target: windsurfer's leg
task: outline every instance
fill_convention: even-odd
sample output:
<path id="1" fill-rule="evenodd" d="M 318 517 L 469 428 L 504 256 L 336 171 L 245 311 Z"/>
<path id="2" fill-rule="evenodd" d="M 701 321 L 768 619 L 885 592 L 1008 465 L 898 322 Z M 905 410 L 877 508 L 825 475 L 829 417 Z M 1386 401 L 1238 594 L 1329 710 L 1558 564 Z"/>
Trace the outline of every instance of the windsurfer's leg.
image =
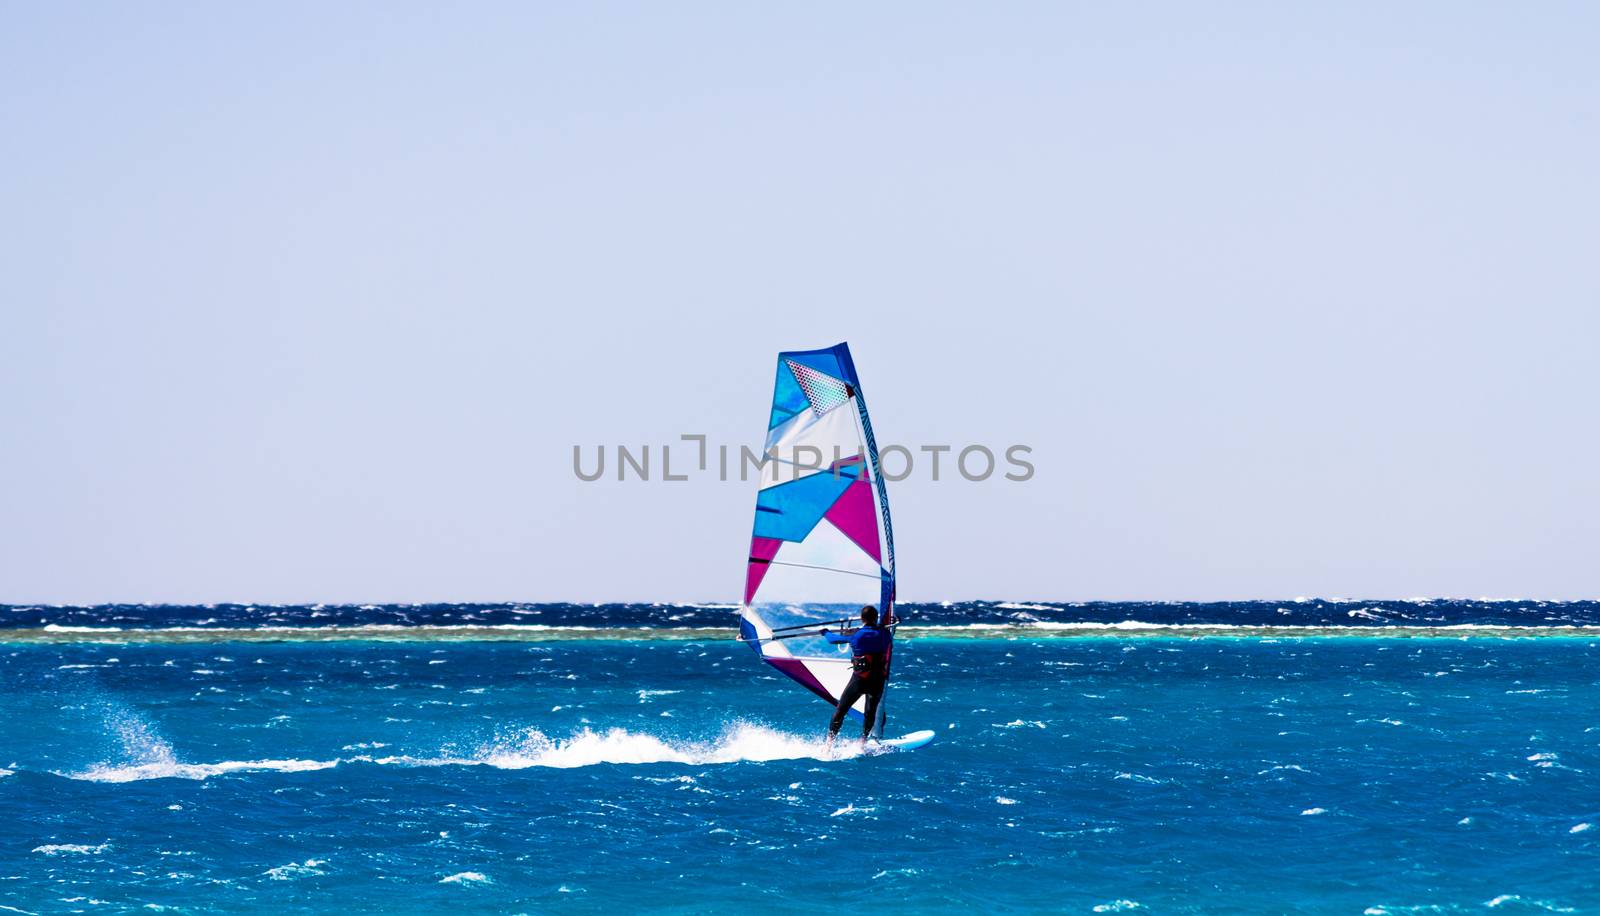
<path id="1" fill-rule="evenodd" d="M 864 717 L 862 737 L 864 742 L 870 736 L 875 726 L 877 712 L 882 696 L 882 685 L 872 692 L 867 693 L 864 711 Z"/>
<path id="2" fill-rule="evenodd" d="M 841 694 L 829 727 L 829 738 L 837 734 L 848 711 L 862 693 L 861 678 L 852 677 Z"/>

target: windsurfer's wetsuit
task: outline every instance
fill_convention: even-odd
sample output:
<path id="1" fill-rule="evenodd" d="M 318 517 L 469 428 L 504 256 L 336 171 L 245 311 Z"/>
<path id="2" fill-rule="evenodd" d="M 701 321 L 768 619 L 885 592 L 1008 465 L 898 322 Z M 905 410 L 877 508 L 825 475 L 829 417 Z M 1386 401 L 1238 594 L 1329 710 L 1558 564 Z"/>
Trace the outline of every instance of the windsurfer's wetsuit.
<path id="1" fill-rule="evenodd" d="M 830 738 L 837 734 L 847 713 L 855 702 L 864 695 L 866 699 L 864 710 L 863 739 L 870 735 L 874 727 L 877 711 L 886 682 L 893 634 L 887 628 L 864 625 L 849 636 L 826 631 L 822 634 L 832 644 L 850 644 L 852 651 L 852 677 L 840 697 L 829 727 Z"/>

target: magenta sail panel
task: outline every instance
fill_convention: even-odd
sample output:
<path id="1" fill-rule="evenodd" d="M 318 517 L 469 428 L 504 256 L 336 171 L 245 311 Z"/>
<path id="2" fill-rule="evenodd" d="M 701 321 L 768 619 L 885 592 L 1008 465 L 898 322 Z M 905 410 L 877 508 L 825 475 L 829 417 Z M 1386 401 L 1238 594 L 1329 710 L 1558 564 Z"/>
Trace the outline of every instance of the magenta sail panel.
<path id="1" fill-rule="evenodd" d="M 882 563 L 877 518 L 877 510 L 873 501 L 870 482 L 859 480 L 847 488 L 825 515 L 826 519 L 877 562 Z"/>
<path id="2" fill-rule="evenodd" d="M 753 537 L 748 561 L 745 600 L 746 605 L 752 601 L 773 559 L 782 543 L 779 539 L 759 537 Z"/>
<path id="3" fill-rule="evenodd" d="M 768 657 L 766 660 L 779 670 L 810 690 L 821 698 L 831 703 L 836 703 L 838 698 L 832 695 L 817 679 L 800 659 L 790 658 Z"/>

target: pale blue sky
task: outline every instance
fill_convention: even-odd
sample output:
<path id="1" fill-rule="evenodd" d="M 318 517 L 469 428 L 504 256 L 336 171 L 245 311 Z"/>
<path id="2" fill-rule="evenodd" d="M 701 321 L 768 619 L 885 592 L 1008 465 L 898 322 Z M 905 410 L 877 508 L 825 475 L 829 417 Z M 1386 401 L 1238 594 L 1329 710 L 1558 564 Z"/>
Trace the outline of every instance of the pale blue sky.
<path id="1" fill-rule="evenodd" d="M 738 599 L 754 492 L 740 483 L 580 483 L 571 472 L 572 443 L 667 442 L 684 432 L 758 445 L 777 351 L 851 341 L 881 440 L 1033 445 L 1037 476 L 1027 484 L 908 481 L 892 489 L 903 598 L 1178 598 L 1419 595 L 1600 596 L 1595 352 L 1600 330 L 1600 13 L 1587 4 L 637 4 L 4 4 L 0 20 L 0 602 Z"/>

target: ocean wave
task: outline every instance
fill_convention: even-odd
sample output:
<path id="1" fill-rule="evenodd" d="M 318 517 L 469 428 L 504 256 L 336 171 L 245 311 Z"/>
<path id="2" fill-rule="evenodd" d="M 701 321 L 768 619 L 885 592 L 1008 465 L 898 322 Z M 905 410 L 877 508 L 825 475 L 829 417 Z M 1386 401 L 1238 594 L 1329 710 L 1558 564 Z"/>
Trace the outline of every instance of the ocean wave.
<path id="1" fill-rule="evenodd" d="M 168 778 L 202 780 L 221 775 L 240 772 L 298 772 L 327 769 L 337 766 L 342 761 L 336 760 L 322 761 L 316 760 L 286 759 L 279 760 L 224 761 L 215 763 L 182 763 L 170 760 L 122 766 L 103 765 L 72 773 L 57 773 L 71 779 L 107 783 L 119 783 Z"/>
<path id="2" fill-rule="evenodd" d="M 49 844 L 36 847 L 30 851 L 38 854 L 54 856 L 66 854 L 85 855 L 97 855 L 102 853 L 109 847 L 109 843 L 102 843 L 97 845 L 81 844 Z"/>
<path id="3" fill-rule="evenodd" d="M 860 755 L 859 742 L 842 741 L 831 747 L 822 739 L 803 737 L 748 723 L 737 723 L 716 739 L 702 742 L 677 740 L 615 728 L 601 732 L 585 728 L 567 739 L 554 739 L 535 729 L 502 739 L 484 748 L 470 760 L 448 762 L 482 764 L 505 769 L 521 769 L 533 767 L 571 768 L 601 764 L 648 764 L 653 763 L 716 764 L 797 759 L 837 760 Z"/>
<path id="4" fill-rule="evenodd" d="M 326 759 L 273 759 L 188 763 L 169 758 L 127 765 L 100 764 L 83 770 L 55 774 L 69 779 L 105 783 L 121 783 L 160 779 L 203 780 L 232 774 L 313 772 L 351 765 L 415 768 L 478 766 L 509 770 L 537 768 L 567 769 L 599 765 L 681 764 L 707 765 L 803 759 L 834 761 L 882 752 L 853 740 L 842 740 L 831 746 L 823 739 L 794 735 L 751 723 L 736 723 L 720 736 L 708 741 L 682 740 L 616 728 L 597 731 L 587 727 L 566 738 L 553 738 L 534 728 L 505 735 L 464 756 L 364 755 Z"/>
<path id="5" fill-rule="evenodd" d="M 320 876 L 326 873 L 321 868 L 327 861 L 312 858 L 300 863 L 291 863 L 266 870 L 264 874 L 273 880 L 292 880 L 302 877 Z"/>
<path id="6" fill-rule="evenodd" d="M 338 628 L 360 632 L 382 632 L 382 628 L 460 628 L 477 634 L 488 628 L 541 627 L 556 630 L 634 628 L 644 629 L 679 628 L 731 629 L 739 606 L 731 601 L 629 603 L 551 603 L 311 604 L 307 605 L 223 604 L 197 605 L 119 604 L 85 606 L 0 605 L 0 631 L 36 629 L 63 636 L 115 634 L 123 630 L 178 630 L 292 632 Z M 1370 599 L 1300 597 L 1290 600 L 1105 602 L 1007 599 L 898 603 L 896 610 L 904 621 L 918 625 L 1006 624 L 1027 622 L 1111 624 L 1121 621 L 1145 621 L 1157 625 L 1174 625 L 1421 626 L 1480 624 L 1499 626 L 1600 626 L 1600 601 L 1557 601 L 1430 598 Z M 855 609 L 841 605 L 817 605 L 820 616 L 845 614 Z"/>
<path id="7" fill-rule="evenodd" d="M 198 644 L 345 641 L 364 642 L 512 642 L 651 641 L 707 642 L 738 639 L 732 627 L 614 627 L 535 625 L 360 626 L 217 628 L 174 627 L 144 629 L 50 627 L 0 629 L 0 643 Z M 1244 638 L 1366 638 L 1561 637 L 1600 638 L 1600 625 L 1512 625 L 1473 623 L 1444 624 L 1324 625 L 1192 623 L 1165 623 L 1130 619 L 1110 622 L 1017 621 L 955 624 L 902 624 L 896 631 L 901 638 L 982 639 L 1099 637 Z"/>
<path id="8" fill-rule="evenodd" d="M 1485 906 L 1492 909 L 1510 905 L 1520 909 L 1564 913 L 1576 912 L 1576 908 L 1559 904 L 1548 900 L 1530 899 L 1514 894 L 1504 894 L 1484 902 Z"/>

